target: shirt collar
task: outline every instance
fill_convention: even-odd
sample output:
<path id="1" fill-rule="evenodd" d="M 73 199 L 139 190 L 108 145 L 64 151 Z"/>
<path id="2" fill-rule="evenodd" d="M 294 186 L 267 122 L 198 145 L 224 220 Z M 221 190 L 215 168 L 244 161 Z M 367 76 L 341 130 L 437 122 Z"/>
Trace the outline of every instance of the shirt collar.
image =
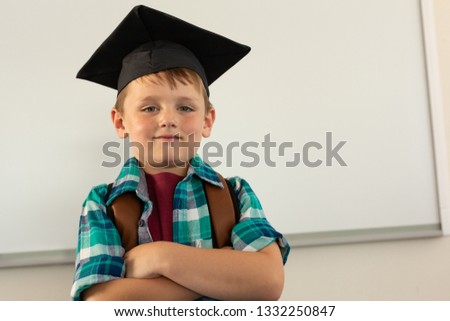
<path id="1" fill-rule="evenodd" d="M 220 180 L 217 174 L 211 167 L 211 166 L 203 162 L 199 155 L 195 155 L 190 161 L 190 166 L 187 173 L 187 176 L 191 176 L 189 175 L 194 174 L 196 175 L 201 179 L 209 183 L 220 187 L 223 188 L 223 185 Z"/>
<path id="2" fill-rule="evenodd" d="M 141 180 L 141 169 L 138 162 L 136 158 L 130 157 L 126 162 L 122 168 L 117 179 L 113 183 L 110 195 L 107 201 L 106 205 L 108 206 L 119 196 L 127 192 L 132 192 L 137 190 Z"/>
<path id="3" fill-rule="evenodd" d="M 119 196 L 127 192 L 136 192 L 139 197 L 144 201 L 148 201 L 148 196 L 144 170 L 139 166 L 139 162 L 135 157 L 131 157 L 125 163 L 119 175 L 113 184 L 109 198 L 107 201 L 108 206 Z M 190 180 L 192 175 L 196 175 L 201 179 L 211 184 L 224 188 L 224 187 L 217 174 L 211 167 L 211 166 L 203 162 L 200 156 L 196 155 L 190 160 L 190 164 L 186 176 L 182 181 Z"/>

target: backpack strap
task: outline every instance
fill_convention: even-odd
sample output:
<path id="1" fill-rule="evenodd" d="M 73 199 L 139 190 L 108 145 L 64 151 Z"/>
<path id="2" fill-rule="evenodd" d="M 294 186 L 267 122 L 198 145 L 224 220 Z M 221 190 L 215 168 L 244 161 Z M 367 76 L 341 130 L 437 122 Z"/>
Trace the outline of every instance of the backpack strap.
<path id="1" fill-rule="evenodd" d="M 114 214 L 111 206 L 107 206 L 106 209 L 106 213 L 107 215 L 112 221 L 114 224 Z M 107 192 L 105 196 L 105 202 L 107 202 L 109 200 L 113 184 L 114 183 L 111 183 L 107 185 Z"/>
<path id="2" fill-rule="evenodd" d="M 202 181 L 205 192 L 210 215 L 213 244 L 214 248 L 221 248 L 225 246 L 232 246 L 231 239 L 231 232 L 233 227 L 239 222 L 240 216 L 240 212 L 237 198 L 230 182 L 217 173 L 218 176 L 223 185 L 223 189 L 219 187 Z"/>
<path id="3" fill-rule="evenodd" d="M 107 215 L 115 225 L 121 238 L 122 244 L 126 252 L 138 245 L 138 225 L 144 205 L 134 192 L 127 192 L 116 198 L 110 206 L 107 206 Z M 112 183 L 108 185 L 107 199 L 109 198 L 112 187 Z"/>
<path id="4" fill-rule="evenodd" d="M 217 186 L 202 181 L 210 214 L 212 236 L 214 248 L 221 248 L 225 246 L 232 246 L 231 239 L 231 232 L 234 225 L 238 223 L 240 219 L 240 213 L 239 202 L 230 182 L 217 173 L 224 187 L 223 189 Z M 138 225 L 143 209 L 143 203 L 134 192 L 127 192 L 117 197 L 110 206 L 107 206 L 106 211 L 107 215 L 115 225 L 121 238 L 123 246 L 126 252 L 138 245 L 138 234 L 137 236 Z M 105 200 L 109 199 L 113 183 L 109 183 Z"/>
<path id="5" fill-rule="evenodd" d="M 240 209 L 240 204 L 238 199 L 234 191 L 233 187 L 228 179 L 224 179 L 227 184 L 231 199 L 233 203 L 235 219 L 235 224 L 237 224 L 239 223 L 241 214 Z"/>

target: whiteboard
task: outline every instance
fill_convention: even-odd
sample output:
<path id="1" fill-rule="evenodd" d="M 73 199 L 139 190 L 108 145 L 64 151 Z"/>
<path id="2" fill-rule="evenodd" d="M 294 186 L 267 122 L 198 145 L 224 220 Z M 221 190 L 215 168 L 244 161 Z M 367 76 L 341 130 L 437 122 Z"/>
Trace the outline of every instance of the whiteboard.
<path id="1" fill-rule="evenodd" d="M 219 143 L 232 157 L 210 158 L 223 163 L 215 169 L 226 176 L 242 176 L 249 182 L 257 194 L 271 223 L 295 245 L 302 236 L 318 236 L 302 244 L 319 244 L 329 235 L 337 242 L 356 232 L 361 240 L 374 238 L 372 231 L 419 231 L 418 235 L 438 235 L 442 232 L 435 155 L 424 33 L 420 1 L 402 0 L 361 0 L 203 1 L 143 1 L 143 3 L 250 46 L 251 53 L 210 87 L 212 103 L 216 106 L 217 116 L 212 135 L 204 144 Z M 109 89 L 75 78 L 77 71 L 136 3 L 132 1 L 7 1 L 2 2 L 0 21 L 2 71 L 0 77 L 3 124 L 1 128 L 1 192 L 0 259 L 19 253 L 73 250 L 76 246 L 78 222 L 82 203 L 92 186 L 114 180 L 120 169 L 101 166 L 107 158 L 102 152 L 103 145 L 110 141 L 118 141 L 108 115 L 117 93 Z M 252 160 L 240 150 L 247 141 L 258 146 L 248 149 L 260 157 L 258 166 L 242 167 Z M 335 157 L 327 167 L 325 154 L 344 141 L 338 153 L 347 166 L 341 166 Z M 276 146 L 269 149 L 262 147 L 267 134 Z M 298 152 L 302 160 L 298 165 L 288 167 Z M 308 159 L 304 162 L 304 146 L 315 146 L 308 149 Z M 312 167 L 306 164 L 321 160 L 320 166 Z M 288 146 L 282 155 L 279 149 L 284 142 Z"/>

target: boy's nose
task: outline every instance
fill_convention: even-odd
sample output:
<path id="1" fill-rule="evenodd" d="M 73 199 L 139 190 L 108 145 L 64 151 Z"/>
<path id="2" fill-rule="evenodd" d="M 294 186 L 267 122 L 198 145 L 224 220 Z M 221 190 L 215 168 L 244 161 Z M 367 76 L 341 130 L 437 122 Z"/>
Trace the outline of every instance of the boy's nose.
<path id="1" fill-rule="evenodd" d="M 160 116 L 160 127 L 176 127 L 177 125 L 177 123 L 175 115 L 172 111 L 164 110 L 166 111 L 161 112 Z"/>

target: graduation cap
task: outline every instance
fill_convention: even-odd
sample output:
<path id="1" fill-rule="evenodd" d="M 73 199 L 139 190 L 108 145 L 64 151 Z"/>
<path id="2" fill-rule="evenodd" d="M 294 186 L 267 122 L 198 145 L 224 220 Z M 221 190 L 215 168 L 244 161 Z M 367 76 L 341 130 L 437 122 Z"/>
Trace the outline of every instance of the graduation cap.
<path id="1" fill-rule="evenodd" d="M 77 78 L 88 80 L 120 91 L 131 81 L 142 76 L 174 68 L 190 68 L 199 74 L 209 95 L 208 86 L 234 65 L 250 51 L 250 47 L 240 44 L 222 36 L 201 28 L 170 15 L 145 6 L 141 5 L 133 8 L 107 39 L 100 46 L 77 74 Z"/>

